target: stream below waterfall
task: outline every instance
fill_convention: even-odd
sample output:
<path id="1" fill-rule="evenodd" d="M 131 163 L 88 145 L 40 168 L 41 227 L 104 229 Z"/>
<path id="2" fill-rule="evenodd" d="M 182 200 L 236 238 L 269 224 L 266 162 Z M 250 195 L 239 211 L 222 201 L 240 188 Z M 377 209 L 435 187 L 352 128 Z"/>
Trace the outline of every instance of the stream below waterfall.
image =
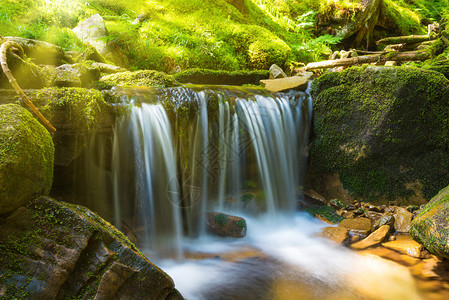
<path id="1" fill-rule="evenodd" d="M 188 299 L 421 299 L 410 274 L 406 268 L 375 256 L 361 255 L 316 236 L 321 228 L 328 225 L 296 210 L 303 196 L 302 185 L 307 157 L 307 147 L 312 115 L 312 101 L 306 92 L 295 92 L 270 94 L 261 89 L 199 86 L 166 89 L 140 88 L 116 88 L 111 94 L 117 106 L 123 108 L 122 116 L 118 117 L 112 135 L 99 134 L 91 138 L 88 150 L 75 170 L 78 175 L 74 181 L 73 197 L 132 235 L 142 252 L 171 276 L 182 295 Z M 241 239 L 215 237 L 207 233 L 206 216 L 207 212 L 219 212 L 244 217 L 247 223 L 247 235 Z"/>

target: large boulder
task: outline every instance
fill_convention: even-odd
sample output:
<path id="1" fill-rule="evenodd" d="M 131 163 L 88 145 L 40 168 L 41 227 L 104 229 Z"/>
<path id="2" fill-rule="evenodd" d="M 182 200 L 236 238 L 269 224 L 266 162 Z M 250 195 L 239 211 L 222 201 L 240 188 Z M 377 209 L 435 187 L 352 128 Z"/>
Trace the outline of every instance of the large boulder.
<path id="1" fill-rule="evenodd" d="M 18 37 L 6 37 L 7 40 L 13 41 L 19 44 L 23 48 L 25 55 L 33 61 L 33 63 L 40 65 L 54 65 L 58 66 L 67 63 L 73 62 L 73 59 L 70 57 L 65 55 L 64 51 L 59 46 L 49 43 L 41 41 L 30 39 Z"/>
<path id="2" fill-rule="evenodd" d="M 46 81 L 46 86 L 71 87 L 88 87 L 92 85 L 94 81 L 97 81 L 100 77 L 100 70 L 97 68 L 88 66 L 83 64 L 78 63 L 76 64 L 67 64 L 61 65 L 57 67 L 51 66 L 46 66 L 42 69 L 42 73 Z"/>
<path id="3" fill-rule="evenodd" d="M 141 70 L 133 72 L 129 71 L 112 74 L 101 77 L 100 84 L 104 86 L 104 88 L 110 88 L 113 86 L 132 86 L 155 87 L 172 87 L 180 84 L 170 75 L 165 74 L 165 73 L 153 70 Z"/>
<path id="4" fill-rule="evenodd" d="M 5 219 L 0 219 L 0 290 L 0 297 L 7 299 L 150 299 L 182 299 L 181 295 L 174 289 L 174 284 L 171 278 L 141 254 L 139 250 L 118 230 L 85 207 L 58 202 L 46 197 L 41 197 L 18 209 Z"/>
<path id="5" fill-rule="evenodd" d="M 9 213 L 22 206 L 36 197 L 42 195 L 48 195 L 52 186 L 54 153 L 54 148 L 51 136 L 47 131 L 27 110 L 15 104 L 0 105 L 0 215 Z"/>
<path id="6" fill-rule="evenodd" d="M 424 206 L 424 207 L 413 220 L 410 226 L 410 235 L 432 253 L 444 258 L 449 259 L 449 210 L 449 186 L 440 191 L 438 195 L 431 199 L 429 203 Z"/>
<path id="7" fill-rule="evenodd" d="M 397 200 L 401 203 L 423 203 L 449 182 L 449 117 L 449 81 L 440 73 L 409 67 L 382 67 L 366 66 L 351 68 L 340 73 L 328 73 L 315 80 L 312 86 L 312 93 L 314 100 L 313 140 L 310 155 L 306 188 L 314 189 L 328 199 L 336 198 L 345 199 L 346 195 L 335 194 L 336 189 L 329 190 L 324 179 L 333 174 L 337 174 L 342 186 L 351 196 L 368 200 Z"/>

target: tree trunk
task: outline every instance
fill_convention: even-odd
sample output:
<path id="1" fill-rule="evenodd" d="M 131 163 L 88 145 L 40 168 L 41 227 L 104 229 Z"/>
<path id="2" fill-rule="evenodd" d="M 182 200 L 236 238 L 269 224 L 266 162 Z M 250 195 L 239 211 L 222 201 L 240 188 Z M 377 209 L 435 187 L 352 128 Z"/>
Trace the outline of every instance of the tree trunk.
<path id="1" fill-rule="evenodd" d="M 430 54 L 424 51 L 414 51 L 412 52 L 391 52 L 374 55 L 369 55 L 343 59 L 332 60 L 310 63 L 305 67 L 305 70 L 324 69 L 342 66 L 349 66 L 361 64 L 366 64 L 378 62 L 395 61 L 406 61 L 425 60 L 430 58 Z"/>

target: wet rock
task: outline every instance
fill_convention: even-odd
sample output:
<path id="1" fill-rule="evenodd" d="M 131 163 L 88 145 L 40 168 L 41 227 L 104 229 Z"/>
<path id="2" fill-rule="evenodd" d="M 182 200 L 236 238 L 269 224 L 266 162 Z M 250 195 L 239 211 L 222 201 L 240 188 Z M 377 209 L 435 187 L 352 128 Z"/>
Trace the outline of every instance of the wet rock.
<path id="1" fill-rule="evenodd" d="M 408 235 L 406 236 L 398 236 L 397 235 L 396 240 L 387 242 L 381 245 L 385 247 L 399 252 L 400 253 L 419 258 L 422 257 L 422 252 L 424 249 L 422 245 L 415 241 L 409 236 Z"/>
<path id="2" fill-rule="evenodd" d="M 71 299 L 75 298 L 92 299 L 164 299 L 174 291 L 174 284 L 171 278 L 141 254 L 137 248 L 117 229 L 86 208 L 80 206 L 57 202 L 47 197 L 42 197 L 18 209 L 7 218 L 2 220 L 0 227 L 0 272 L 3 276 L 0 282 L 0 291 L 9 298 L 25 299 Z M 180 295 L 177 299 L 183 299 Z"/>
<path id="3" fill-rule="evenodd" d="M 329 203 L 329 205 L 335 209 L 339 210 L 340 209 L 345 207 L 344 203 L 341 200 L 337 199 L 331 199 Z"/>
<path id="4" fill-rule="evenodd" d="M 393 216 L 391 215 L 383 214 L 385 215 L 382 215 L 375 221 L 373 225 L 373 229 L 375 230 L 379 228 L 384 225 L 388 225 L 392 227 L 394 226 L 394 222 L 395 220 Z"/>
<path id="5" fill-rule="evenodd" d="M 432 253 L 440 257 L 449 258 L 449 246 L 448 242 L 449 238 L 449 221 L 448 217 L 449 213 L 449 186 L 443 189 L 422 208 L 412 222 L 410 228 L 410 233 L 413 238 L 424 246 L 428 250 Z"/>
<path id="6" fill-rule="evenodd" d="M 46 80 L 46 85 L 50 87 L 52 86 L 63 87 L 88 87 L 95 81 L 99 79 L 100 73 L 99 69 L 94 68 L 90 68 L 85 65 L 81 64 L 65 64 L 58 67 L 47 66 L 43 68 L 42 72 Z"/>
<path id="7" fill-rule="evenodd" d="M 394 216 L 395 220 L 394 225 L 394 229 L 398 232 L 402 233 L 406 233 L 409 232 L 411 222 L 412 218 L 412 213 L 411 213 L 404 208 L 398 206 L 395 210 Z"/>
<path id="8" fill-rule="evenodd" d="M 325 227 L 324 229 L 323 227 L 321 234 L 319 235 L 335 242 L 339 244 L 343 243 L 349 236 L 349 233 L 347 229 L 342 227 Z"/>
<path id="9" fill-rule="evenodd" d="M 272 92 L 276 92 L 283 91 L 291 89 L 295 89 L 305 91 L 307 87 L 308 82 L 314 74 L 311 72 L 305 72 L 299 74 L 295 76 L 275 79 L 260 80 L 260 84 L 268 90 Z"/>
<path id="10" fill-rule="evenodd" d="M 273 79 L 282 78 L 288 77 L 287 76 L 283 70 L 278 65 L 274 64 L 270 66 L 269 73 L 270 71 L 269 79 Z"/>
<path id="11" fill-rule="evenodd" d="M 41 195 L 48 195 L 52 185 L 53 175 L 54 147 L 52 139 L 48 132 L 27 110 L 15 104 L 0 105 L 0 215 L 9 213 L 37 197 Z"/>
<path id="12" fill-rule="evenodd" d="M 351 245 L 352 248 L 357 249 L 364 249 L 382 242 L 386 239 L 390 230 L 390 226 L 388 225 L 383 225 L 378 229 L 370 234 L 369 236 L 362 240 L 356 243 Z"/>
<path id="13" fill-rule="evenodd" d="M 246 221 L 242 218 L 237 216 L 233 216 L 221 213 L 212 212 L 207 214 L 207 226 L 208 232 L 212 233 L 212 234 L 224 237 L 230 237 L 241 238 L 246 235 L 247 227 Z"/>
<path id="14" fill-rule="evenodd" d="M 353 232 L 366 235 L 371 231 L 371 222 L 368 218 L 360 217 L 361 218 L 350 219 L 346 219 L 342 221 L 339 223 L 339 227 L 342 227 L 347 229 Z"/>
<path id="15" fill-rule="evenodd" d="M 73 59 L 65 54 L 63 50 L 59 46 L 49 43 L 41 41 L 30 39 L 18 37 L 6 37 L 7 40 L 13 41 L 21 45 L 27 57 L 31 59 L 33 63 L 40 65 L 54 65 L 58 66 L 64 64 L 73 62 Z"/>

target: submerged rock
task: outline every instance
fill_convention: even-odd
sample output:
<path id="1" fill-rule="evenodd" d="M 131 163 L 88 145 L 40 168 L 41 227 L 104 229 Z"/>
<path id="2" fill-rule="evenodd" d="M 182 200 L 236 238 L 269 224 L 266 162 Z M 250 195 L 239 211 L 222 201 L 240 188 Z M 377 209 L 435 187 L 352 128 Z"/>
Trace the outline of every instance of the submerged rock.
<path id="1" fill-rule="evenodd" d="M 0 215 L 11 212 L 40 195 L 48 195 L 52 185 L 53 175 L 54 147 L 52 139 L 48 132 L 27 110 L 15 104 L 0 105 Z"/>
<path id="2" fill-rule="evenodd" d="M 57 202 L 47 197 L 42 197 L 33 201 L 25 207 L 21 207 L 8 217 L 0 221 L 0 291 L 0 295 L 8 298 L 49 299 L 159 299 L 182 299 L 181 295 L 174 289 L 174 284 L 171 278 L 141 254 L 136 248 L 123 234 L 101 218 L 84 207 Z"/>
<path id="3" fill-rule="evenodd" d="M 241 238 L 245 236 L 247 229 L 247 225 L 245 219 L 236 216 L 226 215 L 228 214 L 218 213 L 213 212 L 207 214 L 207 228 L 210 233 L 220 236 L 225 237 L 232 237 Z"/>
<path id="4" fill-rule="evenodd" d="M 310 166 L 308 170 L 306 188 L 314 189 L 326 198 L 340 198 L 327 188 L 327 184 L 321 180 L 326 175 L 338 173 L 343 187 L 354 197 L 361 199 L 397 200 L 401 202 L 419 204 L 423 203 L 449 182 L 449 150 L 446 146 L 449 142 L 449 82 L 441 73 L 408 67 L 353 67 L 340 73 L 328 73 L 315 80 L 312 85 L 312 94 L 314 98 L 314 119 L 313 127 L 314 135 L 309 160 Z"/>
<path id="5" fill-rule="evenodd" d="M 410 235 L 432 253 L 444 258 L 449 258 L 449 246 L 448 242 L 449 238 L 449 186 L 441 190 L 439 194 L 430 200 L 412 221 L 410 228 Z"/>

